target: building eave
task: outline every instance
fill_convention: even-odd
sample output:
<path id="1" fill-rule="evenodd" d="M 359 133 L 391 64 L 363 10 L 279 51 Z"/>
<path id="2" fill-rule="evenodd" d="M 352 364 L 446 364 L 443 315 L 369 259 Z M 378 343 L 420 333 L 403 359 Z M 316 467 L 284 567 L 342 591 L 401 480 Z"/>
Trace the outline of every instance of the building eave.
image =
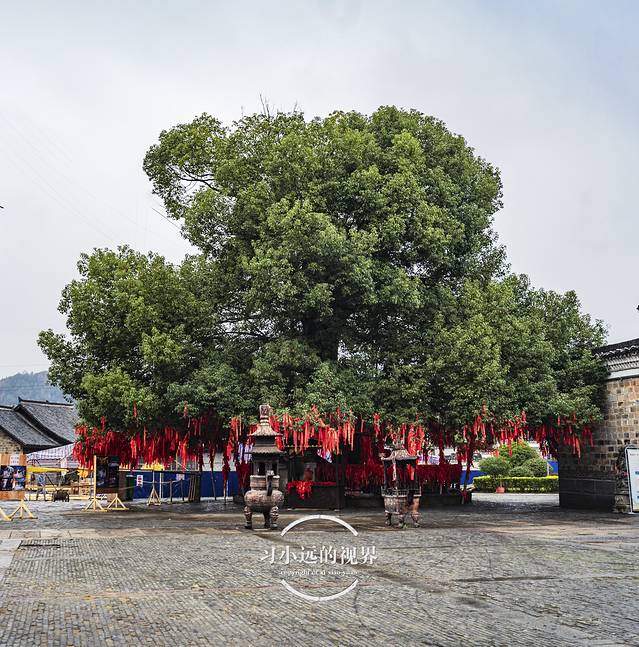
<path id="1" fill-rule="evenodd" d="M 615 380 L 635 377 L 639 377 L 639 338 L 617 343 L 595 349 L 594 353 L 605 362 L 609 370 L 608 380 Z"/>

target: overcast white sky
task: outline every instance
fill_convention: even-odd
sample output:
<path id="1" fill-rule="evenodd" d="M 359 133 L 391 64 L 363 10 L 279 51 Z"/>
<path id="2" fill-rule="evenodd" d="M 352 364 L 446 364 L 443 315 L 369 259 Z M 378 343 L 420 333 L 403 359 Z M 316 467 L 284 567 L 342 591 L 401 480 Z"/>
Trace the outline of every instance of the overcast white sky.
<path id="1" fill-rule="evenodd" d="M 299 106 L 309 117 L 344 108 L 368 112 L 383 104 L 394 104 L 438 116 L 502 171 L 506 207 L 496 216 L 496 227 L 515 271 L 528 273 L 536 286 L 559 290 L 576 289 L 586 310 L 609 325 L 611 342 L 639 336 L 636 248 L 639 243 L 636 196 L 639 155 L 639 80 L 638 2 L 515 2 L 301 1 L 293 2 L 8 2 L 0 2 L 0 205 L 0 377 L 22 370 L 44 370 L 48 364 L 35 343 L 39 329 L 65 327 L 56 307 L 62 287 L 75 276 L 78 255 L 93 248 L 126 243 L 141 251 L 155 250 L 178 262 L 188 250 L 177 229 L 152 210 L 156 203 L 141 167 L 143 156 L 161 130 L 206 111 L 227 121 L 260 109 L 260 94 L 281 110 Z"/>

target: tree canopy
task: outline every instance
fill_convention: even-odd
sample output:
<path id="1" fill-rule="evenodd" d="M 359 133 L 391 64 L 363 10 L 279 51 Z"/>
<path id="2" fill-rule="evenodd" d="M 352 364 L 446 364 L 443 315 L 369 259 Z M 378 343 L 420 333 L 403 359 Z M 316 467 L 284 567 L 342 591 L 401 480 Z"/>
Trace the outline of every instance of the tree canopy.
<path id="1" fill-rule="evenodd" d="M 369 116 L 349 111 L 307 121 L 301 112 L 250 115 L 228 126 L 207 114 L 163 132 L 144 158 L 144 168 L 169 216 L 182 224 L 183 235 L 201 251 L 178 265 L 128 249 L 97 250 L 79 260 L 80 277 L 65 288 L 59 310 L 67 316 L 68 336 L 43 331 L 39 343 L 51 361 L 50 379 L 78 401 L 81 414 L 92 425 L 105 416 L 115 428 L 126 428 L 135 413 L 149 426 L 179 420 L 186 405 L 191 414 L 210 412 L 224 421 L 237 414 L 252 415 L 258 402 L 302 415 L 311 409 L 352 411 L 366 418 L 377 412 L 387 421 L 432 420 L 458 430 L 482 412 L 499 424 L 525 412 L 529 424 L 541 424 L 561 416 L 581 423 L 599 418 L 603 367 L 590 351 L 604 341 L 604 327 L 581 312 L 576 295 L 533 289 L 526 277 L 509 274 L 503 249 L 497 244 L 491 222 L 501 206 L 502 186 L 498 170 L 474 153 L 462 137 L 450 133 L 441 121 L 416 112 L 384 106 Z"/>

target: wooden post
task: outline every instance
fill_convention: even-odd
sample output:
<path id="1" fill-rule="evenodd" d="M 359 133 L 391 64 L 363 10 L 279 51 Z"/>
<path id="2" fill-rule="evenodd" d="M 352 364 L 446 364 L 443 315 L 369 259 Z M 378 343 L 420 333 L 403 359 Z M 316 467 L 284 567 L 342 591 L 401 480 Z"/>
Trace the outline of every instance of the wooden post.
<path id="1" fill-rule="evenodd" d="M 106 511 L 110 511 L 129 510 L 124 504 L 119 497 L 117 492 L 114 498 L 106 507 Z"/>
<path id="2" fill-rule="evenodd" d="M 24 519 L 26 514 L 26 518 L 31 519 L 37 518 L 31 512 L 22 499 L 19 504 L 15 511 L 8 515 L 12 521 L 17 513 L 19 519 Z"/>
<path id="3" fill-rule="evenodd" d="M 152 505 L 162 505 L 155 486 L 155 470 L 152 470 L 152 489 L 149 497 L 147 501 L 147 506 Z"/>
<path id="4" fill-rule="evenodd" d="M 98 456 L 94 455 L 93 460 L 93 481 L 92 496 L 83 511 L 106 511 L 97 498 L 97 457 Z"/>

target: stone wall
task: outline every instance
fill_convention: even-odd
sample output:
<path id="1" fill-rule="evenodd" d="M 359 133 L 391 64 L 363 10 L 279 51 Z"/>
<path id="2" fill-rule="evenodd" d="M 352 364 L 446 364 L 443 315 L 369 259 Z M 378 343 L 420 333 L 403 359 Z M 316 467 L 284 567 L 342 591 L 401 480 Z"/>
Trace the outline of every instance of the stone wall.
<path id="1" fill-rule="evenodd" d="M 559 485 L 560 505 L 567 507 L 591 508 L 611 510 L 615 507 L 616 484 L 615 480 L 616 466 L 619 455 L 627 444 L 639 444 L 639 376 L 635 376 L 609 380 L 606 385 L 606 402 L 604 422 L 592 431 L 594 447 L 584 446 L 580 460 L 568 450 L 562 450 L 559 455 Z"/>
<path id="2" fill-rule="evenodd" d="M 12 438 L 2 431 L 0 431 L 0 453 L 17 453 L 21 452 L 21 446 Z"/>

